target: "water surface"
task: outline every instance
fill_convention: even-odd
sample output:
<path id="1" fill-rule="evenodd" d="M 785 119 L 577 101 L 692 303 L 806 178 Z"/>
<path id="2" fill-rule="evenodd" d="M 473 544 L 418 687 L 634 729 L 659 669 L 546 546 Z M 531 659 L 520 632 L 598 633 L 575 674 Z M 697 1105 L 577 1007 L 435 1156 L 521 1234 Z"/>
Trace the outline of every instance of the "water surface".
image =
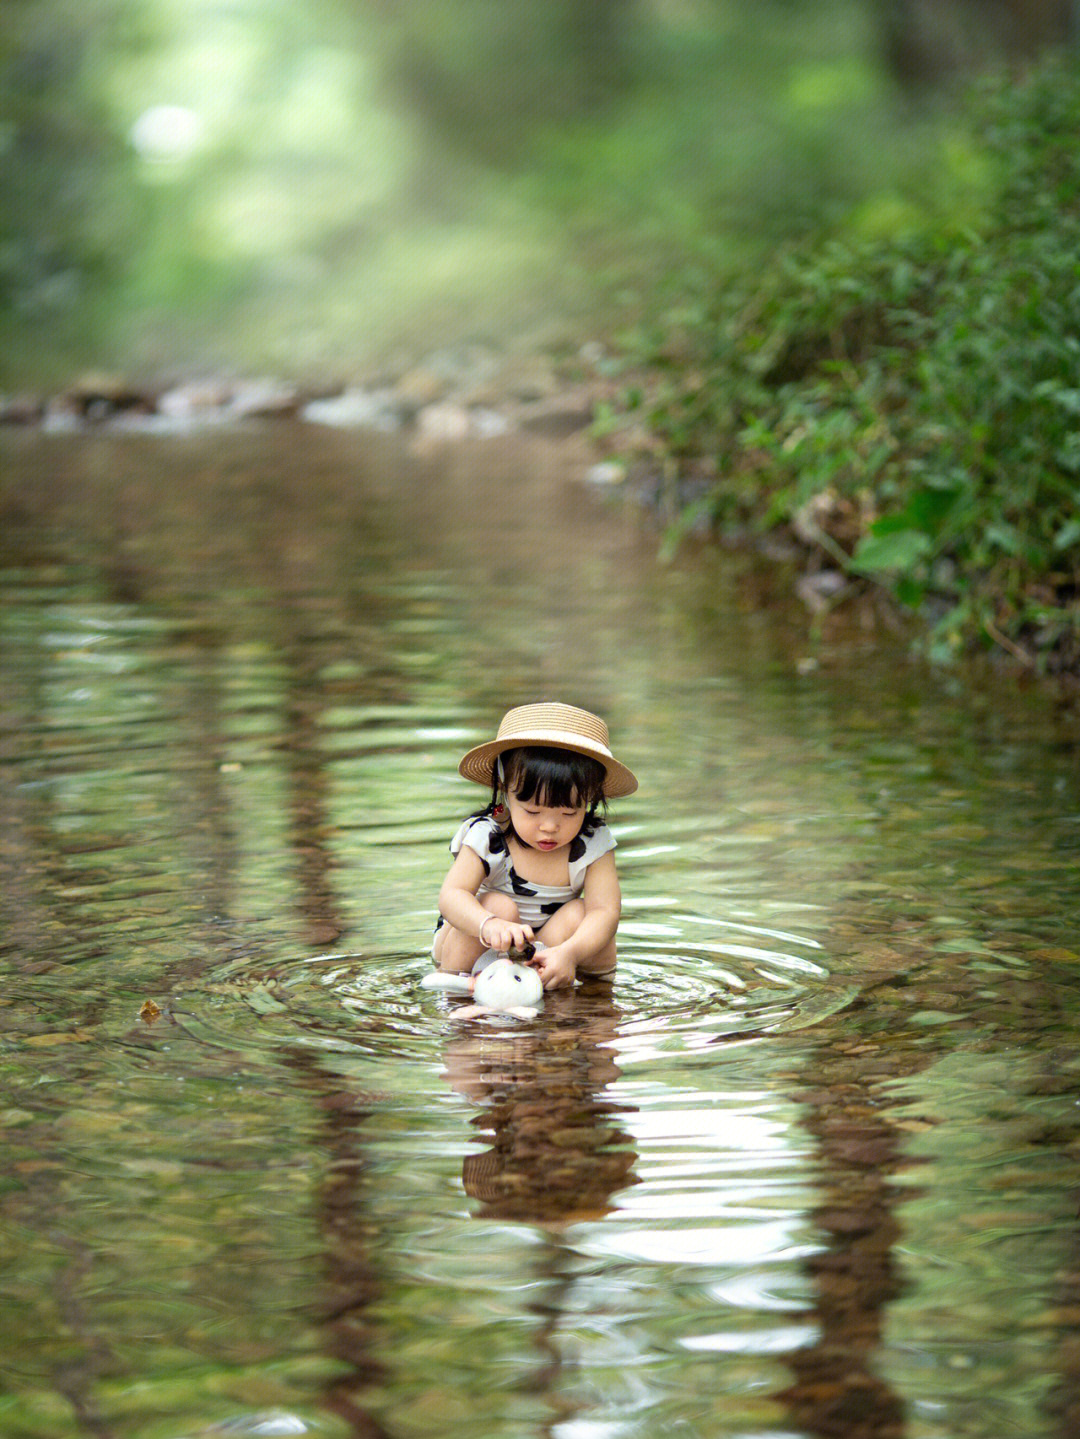
<path id="1" fill-rule="evenodd" d="M 921 670 L 880 626 L 812 629 L 745 560 L 708 551 L 659 566 L 649 523 L 588 489 L 572 456 L 504 441 L 439 454 L 286 424 L 190 435 L 2 435 L 3 869 L 2 1109 L 7 1157 L 0 1209 L 5 1265 L 0 1433 L 32 1439 L 288 1434 L 590 1439 L 636 1436 L 1046 1439 L 1073 1434 L 1078 1410 L 1078 786 L 1074 713 L 1034 686 Z M 618 981 L 552 997 L 540 1022 L 456 1023 L 455 1001 L 419 990 L 450 834 L 482 794 L 456 775 L 456 760 L 513 704 L 550 695 L 601 711 L 642 789 L 611 807 L 625 898 Z"/>

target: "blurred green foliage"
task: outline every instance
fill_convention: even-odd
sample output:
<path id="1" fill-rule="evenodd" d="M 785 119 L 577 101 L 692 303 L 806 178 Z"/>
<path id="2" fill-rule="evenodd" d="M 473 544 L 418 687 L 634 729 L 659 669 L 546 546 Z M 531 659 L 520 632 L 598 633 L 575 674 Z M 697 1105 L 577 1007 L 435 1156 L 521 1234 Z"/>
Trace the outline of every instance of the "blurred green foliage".
<path id="1" fill-rule="evenodd" d="M 92 79 L 99 27 L 116 17 L 118 3 L 41 7 L 28 0 L 15 0 L 5 8 L 5 24 L 0 33 L 0 62 L 3 68 L 2 117 L 0 121 L 0 298 L 7 341 L 22 326 L 34 340 L 51 330 L 50 346 L 78 345 L 92 336 L 91 297 L 105 292 L 117 281 L 123 253 L 132 245 L 138 222 L 130 203 L 132 160 L 127 147 L 109 124 L 105 99 Z"/>
<path id="2" fill-rule="evenodd" d="M 885 74 L 869 0 L 549 0 L 432 0 L 361 5 L 352 0 L 85 0 L 11 0 L 0 45 L 0 293 L 1 383 L 12 386 L 91 362 L 151 373 L 259 365 L 292 374 L 349 372 L 378 357 L 465 337 L 531 344 L 603 329 L 613 315 L 653 307 L 657 287 L 756 260 L 792 234 L 830 225 L 877 229 L 939 200 L 950 178 L 926 163 L 941 126 L 931 106 L 914 107 Z"/>
<path id="3" fill-rule="evenodd" d="M 874 242 L 829 242 L 790 251 L 764 274 L 706 298 L 695 312 L 632 341 L 655 375 L 647 423 L 667 454 L 690 468 L 702 461 L 717 476 L 696 508 L 724 524 L 790 525 L 844 573 L 870 577 L 931 621 L 930 648 L 942 657 L 982 636 L 1040 667 L 1074 668 L 1080 661 L 1080 247 L 1080 79 L 1075 64 L 1053 61 L 1027 77 L 985 93 L 972 139 L 983 202 L 959 224 L 956 215 Z"/>
<path id="4" fill-rule="evenodd" d="M 379 39 L 386 75 L 408 103 L 445 142 L 504 165 L 518 163 L 531 152 L 538 130 L 586 115 L 606 115 L 651 69 L 647 49 L 657 30 L 644 0 L 547 0 L 539 5 L 533 0 L 428 0 L 424 5 L 398 0 L 381 6 L 383 18 Z"/>

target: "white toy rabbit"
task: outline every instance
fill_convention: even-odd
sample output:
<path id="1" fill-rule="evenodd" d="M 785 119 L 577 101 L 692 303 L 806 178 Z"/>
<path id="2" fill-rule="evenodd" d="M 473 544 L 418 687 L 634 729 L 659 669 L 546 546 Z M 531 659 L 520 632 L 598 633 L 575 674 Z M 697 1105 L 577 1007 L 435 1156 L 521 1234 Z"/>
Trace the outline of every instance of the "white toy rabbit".
<path id="1" fill-rule="evenodd" d="M 509 1014 L 522 1019 L 533 1019 L 542 1011 L 543 987 L 538 972 L 503 955 L 488 956 L 484 954 L 471 974 L 456 974 L 438 971 L 427 974 L 421 979 L 421 987 L 472 995 L 474 1004 L 456 1010 L 454 1018 L 466 1019 L 488 1014 Z"/>

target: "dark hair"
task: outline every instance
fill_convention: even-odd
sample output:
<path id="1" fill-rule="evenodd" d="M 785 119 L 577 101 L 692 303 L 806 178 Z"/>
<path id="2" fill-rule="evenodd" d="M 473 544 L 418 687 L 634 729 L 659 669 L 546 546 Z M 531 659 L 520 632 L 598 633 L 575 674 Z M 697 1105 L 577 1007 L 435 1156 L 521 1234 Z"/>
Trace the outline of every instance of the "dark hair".
<path id="1" fill-rule="evenodd" d="M 560 748 L 530 747 L 505 751 L 495 763 L 491 806 L 484 812 L 490 814 L 502 790 L 511 791 L 523 802 L 531 801 L 557 808 L 572 808 L 585 804 L 586 812 L 582 833 L 587 835 L 606 817 L 606 801 L 603 791 L 606 773 L 602 764 L 588 756 Z"/>

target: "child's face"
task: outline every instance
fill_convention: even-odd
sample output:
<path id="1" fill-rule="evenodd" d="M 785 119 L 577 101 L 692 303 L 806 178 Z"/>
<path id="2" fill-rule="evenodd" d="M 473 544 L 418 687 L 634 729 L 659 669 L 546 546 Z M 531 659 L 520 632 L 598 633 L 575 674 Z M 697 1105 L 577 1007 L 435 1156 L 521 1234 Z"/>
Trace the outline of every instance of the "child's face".
<path id="1" fill-rule="evenodd" d="M 507 802 L 514 831 L 524 845 L 545 852 L 554 852 L 570 844 L 582 828 L 587 807 L 583 804 L 573 807 L 554 807 L 540 802 L 536 796 L 523 803 L 512 789 L 507 795 Z"/>

